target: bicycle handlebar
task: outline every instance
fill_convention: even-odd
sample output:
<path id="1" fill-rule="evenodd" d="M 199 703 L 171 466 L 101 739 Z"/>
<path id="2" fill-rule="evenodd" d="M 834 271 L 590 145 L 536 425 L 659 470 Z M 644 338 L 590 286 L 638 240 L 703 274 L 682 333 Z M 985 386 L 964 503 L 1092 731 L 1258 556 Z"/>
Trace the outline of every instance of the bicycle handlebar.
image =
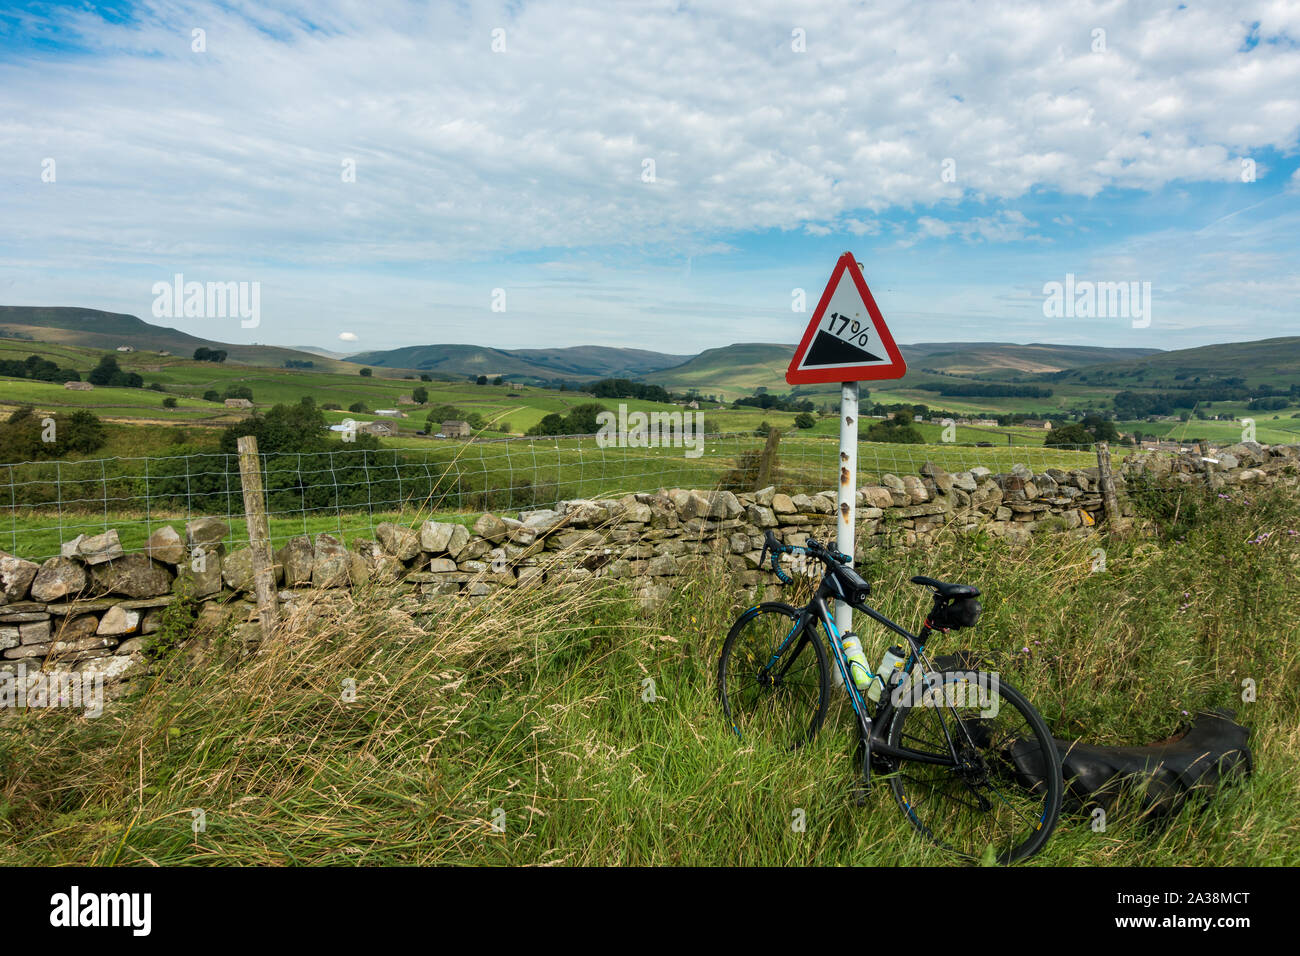
<path id="1" fill-rule="evenodd" d="M 792 583 L 792 578 L 779 567 L 778 558 L 782 554 L 803 552 L 827 563 L 849 564 L 852 560 L 850 556 L 831 548 L 824 546 L 814 538 L 809 538 L 804 546 L 782 545 L 772 531 L 768 529 L 765 533 L 763 551 L 759 559 L 760 568 L 769 551 L 771 554 L 771 567 L 781 581 L 786 584 Z"/>

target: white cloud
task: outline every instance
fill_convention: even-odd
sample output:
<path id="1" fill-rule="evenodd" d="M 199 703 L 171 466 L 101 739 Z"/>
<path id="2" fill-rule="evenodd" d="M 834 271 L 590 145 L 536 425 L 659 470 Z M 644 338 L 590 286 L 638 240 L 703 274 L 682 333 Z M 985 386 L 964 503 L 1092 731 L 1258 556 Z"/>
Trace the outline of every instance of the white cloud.
<path id="1" fill-rule="evenodd" d="M 266 9 L 181 1 L 143 13 L 141 23 L 103 23 L 88 11 L 51 14 L 80 27 L 95 55 L 64 65 L 48 57 L 0 65 L 0 144 L 13 159 L 2 176 L 26 241 L 85 258 L 276 258 L 291 248 L 296 260 L 320 265 L 448 260 L 534 248 L 658 242 L 684 245 L 730 232 L 860 222 L 854 211 L 930 205 L 963 195 L 1006 200 L 1042 187 L 1090 197 L 1108 186 L 1150 189 L 1178 180 L 1231 181 L 1246 152 L 1294 147 L 1300 123 L 1300 59 L 1293 11 L 1271 3 L 1227 3 L 1205 10 L 1146 10 L 1105 3 L 1030 7 L 1013 3 L 947 6 L 824 4 L 798 12 L 808 52 L 790 51 L 790 14 L 784 4 L 620 7 L 553 1 L 462 9 L 379 0 L 360 6 L 341 0 Z M 59 183 L 41 189 L 38 164 L 45 155 L 59 160 Z M 190 52 L 191 25 L 205 24 L 207 52 Z M 1107 53 L 1091 53 L 1091 30 L 1107 29 Z M 507 53 L 491 52 L 491 29 L 506 30 Z M 1257 19 L 1262 41 L 1248 53 L 1239 49 Z M 645 157 L 655 158 L 656 183 L 640 181 Z M 953 158 L 957 182 L 942 182 L 940 164 Z M 344 182 L 344 161 L 355 162 L 355 182 Z"/>
<path id="2" fill-rule="evenodd" d="M 358 336 L 354 333 L 350 332 L 341 332 L 338 337 L 339 340 L 345 342 L 355 342 L 359 340 Z"/>

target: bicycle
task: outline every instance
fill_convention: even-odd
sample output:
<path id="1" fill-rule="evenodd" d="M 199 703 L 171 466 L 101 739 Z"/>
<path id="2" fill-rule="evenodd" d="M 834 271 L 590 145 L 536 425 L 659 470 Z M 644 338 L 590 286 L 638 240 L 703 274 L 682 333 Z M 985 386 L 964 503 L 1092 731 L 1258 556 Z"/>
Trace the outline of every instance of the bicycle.
<path id="1" fill-rule="evenodd" d="M 786 585 L 793 581 L 778 565 L 781 554 L 807 555 L 824 565 L 823 576 L 809 603 L 801 609 L 776 601 L 751 607 L 735 621 L 724 643 L 718 665 L 718 691 L 726 717 L 741 740 L 772 738 L 792 751 L 813 738 L 826 717 L 830 687 L 828 658 L 816 626 L 820 624 L 858 723 L 862 768 L 859 804 L 870 791 L 873 768 L 886 776 L 904 816 L 928 839 L 969 859 L 1014 864 L 1040 851 L 1051 835 L 1059 817 L 1063 785 L 1059 753 L 1043 718 L 1021 692 L 994 673 L 970 668 L 933 666 L 925 648 L 932 635 L 973 625 L 980 613 L 978 588 L 917 576 L 910 581 L 934 590 L 934 605 L 915 636 L 866 603 L 872 588 L 851 566 L 851 557 L 810 539 L 805 546 L 782 545 L 768 529 L 759 565 L 771 554 L 771 568 Z M 902 664 L 891 675 L 869 675 L 870 681 L 881 680 L 881 694 L 874 708 L 854 680 L 827 602 L 841 600 L 906 641 Z"/>

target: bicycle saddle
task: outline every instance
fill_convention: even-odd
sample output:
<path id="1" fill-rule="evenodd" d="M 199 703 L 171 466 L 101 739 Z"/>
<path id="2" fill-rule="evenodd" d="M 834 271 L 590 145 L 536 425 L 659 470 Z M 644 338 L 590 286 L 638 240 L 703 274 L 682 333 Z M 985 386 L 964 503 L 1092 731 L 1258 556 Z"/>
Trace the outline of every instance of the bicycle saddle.
<path id="1" fill-rule="evenodd" d="M 942 597 L 949 599 L 959 599 L 975 597 L 979 596 L 980 592 L 976 587 L 955 583 L 948 583 L 927 577 L 918 575 L 911 578 L 911 582 L 920 585 L 931 587 Z"/>

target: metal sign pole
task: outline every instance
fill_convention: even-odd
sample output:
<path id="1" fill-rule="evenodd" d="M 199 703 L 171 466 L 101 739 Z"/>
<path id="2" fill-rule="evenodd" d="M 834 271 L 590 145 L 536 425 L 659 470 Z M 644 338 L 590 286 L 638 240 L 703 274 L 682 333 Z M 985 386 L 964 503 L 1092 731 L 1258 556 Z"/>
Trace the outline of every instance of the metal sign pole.
<path id="1" fill-rule="evenodd" d="M 842 382 L 840 418 L 839 477 L 837 500 L 837 526 L 836 549 L 855 558 L 855 536 L 859 399 L 859 382 Z M 837 600 L 835 610 L 835 625 L 842 635 L 852 629 L 852 607 Z"/>

